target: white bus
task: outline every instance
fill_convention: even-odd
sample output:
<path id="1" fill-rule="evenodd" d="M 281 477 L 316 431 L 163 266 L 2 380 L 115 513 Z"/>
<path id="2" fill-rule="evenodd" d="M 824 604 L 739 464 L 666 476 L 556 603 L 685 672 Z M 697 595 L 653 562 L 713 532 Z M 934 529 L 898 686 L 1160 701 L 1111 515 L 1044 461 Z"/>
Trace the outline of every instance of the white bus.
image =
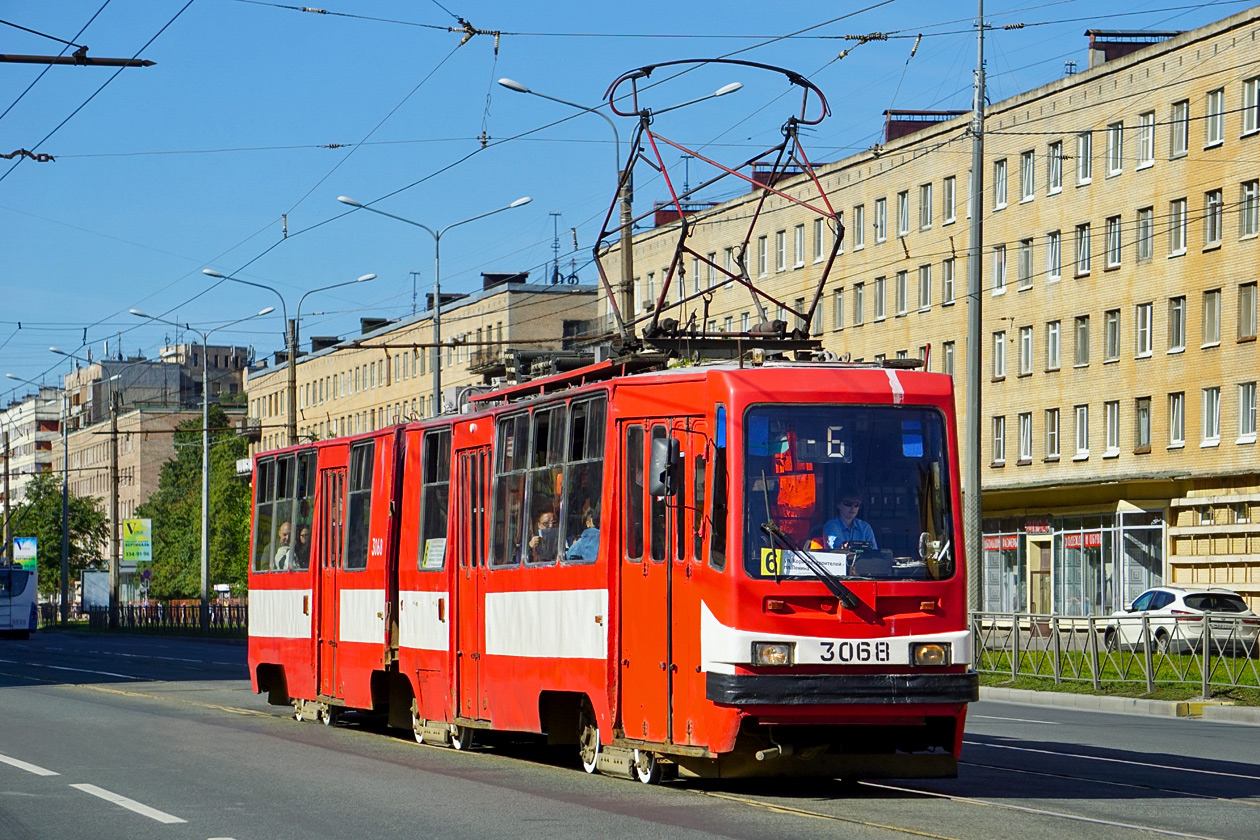
<path id="1" fill-rule="evenodd" d="M 36 572 L 17 565 L 0 565 L 0 637 L 27 639 L 38 624 L 37 599 L 38 584 L 35 578 Z"/>

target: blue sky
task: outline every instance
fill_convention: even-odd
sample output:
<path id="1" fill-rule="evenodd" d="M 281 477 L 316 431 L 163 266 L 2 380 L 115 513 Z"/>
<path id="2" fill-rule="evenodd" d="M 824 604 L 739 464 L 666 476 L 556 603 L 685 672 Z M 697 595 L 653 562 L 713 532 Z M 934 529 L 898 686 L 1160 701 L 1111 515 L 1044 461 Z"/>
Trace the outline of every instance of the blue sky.
<path id="1" fill-rule="evenodd" d="M 812 79 L 826 93 L 834 114 L 805 137 L 813 161 L 835 161 L 879 141 L 884 109 L 969 109 L 975 53 L 974 2 L 762 3 L 613 3 L 327 0 L 320 15 L 257 0 L 62 0 L 0 4 L 0 20 L 41 34 L 0 24 L 0 54 L 57 54 L 71 40 L 98 57 L 144 57 L 157 65 L 128 70 L 0 64 L 0 155 L 23 147 L 55 156 L 53 163 L 0 161 L 0 371 L 57 383 L 69 364 L 47 348 L 116 350 L 153 357 L 175 331 L 128 315 L 132 307 L 204 329 L 277 304 L 277 313 L 216 334 L 215 342 L 253 345 L 261 357 L 283 346 L 283 327 L 275 295 L 236 284 L 216 284 L 200 271 L 207 267 L 278 288 L 293 309 L 305 290 L 375 272 L 375 281 L 310 297 L 303 308 L 302 335 L 349 335 L 362 317 L 410 314 L 415 270 L 421 298 L 432 285 L 433 241 L 420 230 L 336 203 L 345 194 L 387 211 L 438 228 L 530 195 L 533 203 L 459 228 L 442 240 L 443 291 L 473 291 L 483 271 L 530 271 L 539 282 L 548 277 L 554 226 L 560 227 L 561 270 L 595 282 L 589 251 L 614 192 L 614 137 L 602 119 L 495 85 L 504 76 L 559 98 L 594 106 L 621 72 L 655 62 L 726 55 L 788 67 Z M 1248 3 L 992 0 L 986 4 L 989 99 L 995 101 L 1059 78 L 1068 59 L 1087 66 L 1085 29 L 1190 29 L 1243 10 Z M 777 76 L 728 66 L 703 69 L 662 83 L 644 103 L 659 108 L 741 81 L 744 90 L 659 117 L 657 130 L 731 164 L 776 142 L 782 122 L 800 102 Z M 659 181 L 637 175 L 636 212 L 665 197 Z M 482 31 L 460 46 L 458 16 Z M 878 32 L 895 36 L 862 44 L 842 37 Z M 29 389 L 4 379 L 4 401 Z M 624 144 L 634 121 L 615 117 Z M 692 184 L 709 174 L 692 163 Z"/>

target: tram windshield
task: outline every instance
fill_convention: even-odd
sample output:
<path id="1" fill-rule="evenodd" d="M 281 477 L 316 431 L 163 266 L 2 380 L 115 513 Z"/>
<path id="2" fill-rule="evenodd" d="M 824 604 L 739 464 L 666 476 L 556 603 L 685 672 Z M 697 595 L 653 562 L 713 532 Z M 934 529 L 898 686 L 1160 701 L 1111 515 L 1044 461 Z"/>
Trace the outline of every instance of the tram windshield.
<path id="1" fill-rule="evenodd" d="M 938 410 L 921 407 L 841 405 L 775 406 L 752 407 L 745 417 L 744 536 L 744 567 L 753 578 L 792 579 L 829 576 L 842 579 L 918 580 L 946 579 L 954 574 L 956 537 L 952 529 L 949 445 L 944 417 Z"/>

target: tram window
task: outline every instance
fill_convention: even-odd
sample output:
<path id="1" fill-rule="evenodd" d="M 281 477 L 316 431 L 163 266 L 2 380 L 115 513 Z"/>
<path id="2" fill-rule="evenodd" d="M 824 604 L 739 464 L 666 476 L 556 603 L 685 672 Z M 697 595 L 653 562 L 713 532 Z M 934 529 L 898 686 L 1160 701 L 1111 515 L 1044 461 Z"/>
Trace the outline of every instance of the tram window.
<path id="1" fill-rule="evenodd" d="M 625 476 L 625 503 L 623 507 L 625 528 L 625 551 L 627 560 L 640 561 L 643 556 L 644 488 L 644 431 L 642 426 L 634 425 L 627 428 L 624 458 Z"/>
<path id="2" fill-rule="evenodd" d="M 710 531 L 709 562 L 712 568 L 718 571 L 724 570 L 726 565 L 726 548 L 728 497 L 728 476 L 727 455 L 728 449 L 724 446 L 720 445 L 715 448 L 713 464 L 713 488 L 710 500 Z"/>
<path id="3" fill-rule="evenodd" d="M 599 399 L 574 402 L 570 411 L 568 458 L 563 479 L 564 498 L 562 504 L 562 541 L 565 562 L 572 563 L 594 562 L 597 556 L 601 523 L 601 505 L 604 456 L 604 427 L 606 412 L 606 400 L 602 395 Z"/>
<path id="4" fill-rule="evenodd" d="M 274 497 L 272 516 L 272 529 L 271 554 L 269 560 L 269 568 L 273 571 L 287 571 L 292 567 L 294 535 L 293 528 L 295 492 L 295 459 L 293 455 L 279 457 L 275 462 Z"/>
<path id="5" fill-rule="evenodd" d="M 693 539 L 692 558 L 699 561 L 703 555 L 703 543 L 707 470 L 707 462 L 703 453 L 697 453 L 694 459 L 693 468 L 693 490 L 692 521 Z"/>
<path id="6" fill-rule="evenodd" d="M 314 450 L 298 453 L 296 460 L 296 480 L 294 514 L 292 522 L 292 538 L 291 542 L 293 550 L 291 569 L 301 571 L 309 568 L 312 544 L 311 537 L 317 468 L 317 457 Z"/>
<path id="7" fill-rule="evenodd" d="M 499 419 L 496 440 L 493 511 L 490 566 L 497 568 L 503 568 L 519 564 L 524 527 L 525 480 L 528 461 L 529 415 L 523 413 Z"/>
<path id="8" fill-rule="evenodd" d="M 651 496 L 650 507 L 650 559 L 655 562 L 664 562 L 666 553 L 666 496 Z M 668 434 L 667 428 L 662 425 L 652 426 L 651 435 L 653 442 L 657 440 L 664 440 Z"/>
<path id="9" fill-rule="evenodd" d="M 528 531 L 522 544 L 526 562 L 541 564 L 555 563 L 560 555 L 560 501 L 562 497 L 562 483 L 566 408 L 562 405 L 535 409 L 532 416 L 531 463 L 528 480 Z"/>
<path id="10" fill-rule="evenodd" d="M 420 504 L 421 511 L 417 561 L 419 570 L 439 570 L 443 568 L 447 538 L 447 518 L 448 514 L 451 453 L 451 432 L 448 428 L 429 432 L 424 435 L 422 450 L 422 484 Z"/>
<path id="11" fill-rule="evenodd" d="M 688 534 L 685 525 L 686 521 L 687 497 L 686 483 L 688 479 L 684 461 L 676 470 L 676 482 L 674 502 L 676 510 L 675 521 L 675 531 L 676 547 L 675 560 L 685 560 L 687 556 Z M 680 451 L 685 451 L 685 446 L 680 439 Z"/>
<path id="12" fill-rule="evenodd" d="M 256 573 L 269 571 L 273 553 L 271 549 L 272 539 L 274 500 L 274 482 L 275 460 L 269 459 L 258 462 L 255 477 L 254 553 L 253 558 L 253 569 Z"/>
<path id="13" fill-rule="evenodd" d="M 374 452 L 375 446 L 373 441 L 352 446 L 350 460 L 346 547 L 343 560 L 343 568 L 347 570 L 361 570 L 367 568 L 370 530 L 371 491 L 373 482 Z"/>

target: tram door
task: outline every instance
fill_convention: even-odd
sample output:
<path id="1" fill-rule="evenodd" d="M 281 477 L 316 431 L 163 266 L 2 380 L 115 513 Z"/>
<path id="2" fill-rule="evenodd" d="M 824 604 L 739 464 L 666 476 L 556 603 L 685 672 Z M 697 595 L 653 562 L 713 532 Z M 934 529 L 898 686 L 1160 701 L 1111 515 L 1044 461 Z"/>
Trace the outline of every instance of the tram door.
<path id="1" fill-rule="evenodd" d="M 692 645 L 675 625 L 676 597 L 690 591 L 685 563 L 677 559 L 680 545 L 692 539 L 687 517 L 686 491 L 670 496 L 652 496 L 646 478 L 651 467 L 652 440 L 678 439 L 684 460 L 674 471 L 675 489 L 682 491 L 688 485 L 691 453 L 704 448 L 689 445 L 690 432 L 700 421 L 690 418 L 628 424 L 622 427 L 623 463 L 621 474 L 625 504 L 621 506 L 623 535 L 621 601 L 621 666 L 622 720 L 627 739 L 687 743 L 686 727 L 674 727 L 674 685 L 686 682 L 687 676 L 679 677 L 679 652 L 690 662 Z M 698 621 L 687 634 L 698 636 Z"/>
<path id="2" fill-rule="evenodd" d="M 458 452 L 455 515 L 452 525 L 456 537 L 455 542 L 457 600 L 456 631 L 456 656 L 458 716 L 468 718 L 489 718 L 489 710 L 482 689 L 482 653 L 485 647 L 484 590 L 487 550 L 487 503 L 490 450 L 489 446 Z"/>
<path id="3" fill-rule="evenodd" d="M 334 468 L 321 469 L 319 475 L 319 496 L 317 518 L 318 532 L 315 536 L 319 570 L 318 577 L 317 611 L 314 623 L 315 628 L 319 694 L 327 696 L 337 696 L 337 647 L 339 624 L 339 596 L 337 576 L 341 567 L 345 541 L 346 468 L 343 464 Z"/>

